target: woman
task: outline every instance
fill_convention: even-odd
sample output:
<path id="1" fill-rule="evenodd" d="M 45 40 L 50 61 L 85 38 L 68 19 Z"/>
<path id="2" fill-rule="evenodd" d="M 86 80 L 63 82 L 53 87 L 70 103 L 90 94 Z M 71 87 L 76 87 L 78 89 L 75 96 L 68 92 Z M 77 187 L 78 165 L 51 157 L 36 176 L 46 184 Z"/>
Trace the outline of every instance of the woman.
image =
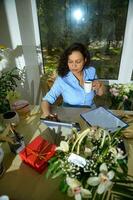
<path id="1" fill-rule="evenodd" d="M 64 51 L 64 52 L 60 59 L 58 69 L 57 67 L 58 75 L 58 76 L 55 81 L 49 92 L 44 97 L 41 105 L 44 116 L 48 116 L 50 115 L 52 116 L 50 108 L 50 105 L 54 103 L 59 95 L 62 95 L 64 101 L 63 105 L 74 106 L 78 106 L 94 107 L 95 105 L 93 99 L 95 95 L 97 95 L 101 96 L 104 92 L 104 86 L 100 81 L 96 80 L 97 78 L 95 67 L 89 66 L 90 61 L 90 57 L 89 53 L 83 44 L 79 43 L 74 43 Z M 84 82 L 88 80 L 92 80 L 92 90 L 88 93 L 85 92 L 84 87 Z"/>

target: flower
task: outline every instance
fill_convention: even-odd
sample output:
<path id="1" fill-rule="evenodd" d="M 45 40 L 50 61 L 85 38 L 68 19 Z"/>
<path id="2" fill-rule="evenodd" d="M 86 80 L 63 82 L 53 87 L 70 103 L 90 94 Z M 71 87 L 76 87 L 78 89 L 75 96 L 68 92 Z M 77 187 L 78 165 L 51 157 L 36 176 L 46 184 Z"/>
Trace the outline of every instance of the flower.
<path id="1" fill-rule="evenodd" d="M 99 127 L 91 127 L 75 134 L 75 130 L 71 137 L 61 142 L 59 147 L 57 147 L 55 156 L 49 161 L 49 165 L 47 173 L 47 177 L 51 176 L 53 178 L 60 176 L 62 177 L 61 187 L 63 188 L 62 191 L 66 192 L 69 196 L 73 196 L 76 200 L 80 200 L 83 198 L 92 198 L 97 195 L 103 195 L 109 190 L 118 182 L 123 182 L 128 180 L 126 154 L 117 146 L 121 141 L 122 132 L 120 128 L 115 132 L 110 134 L 107 130 Z"/>
<path id="2" fill-rule="evenodd" d="M 93 186 L 97 186 L 99 184 L 98 188 L 97 189 L 97 193 L 100 194 L 101 194 L 107 190 L 112 184 L 113 183 L 109 180 L 112 180 L 114 176 L 115 172 L 114 174 L 114 171 L 109 171 L 109 173 L 107 167 L 106 163 L 103 163 L 100 167 L 100 172 L 101 172 L 98 177 L 90 177 L 87 181 L 88 184 Z"/>
<path id="3" fill-rule="evenodd" d="M 133 94 L 133 85 L 132 83 L 122 84 L 121 83 L 119 84 L 113 83 L 115 84 L 110 85 L 109 88 L 110 95 L 112 102 L 112 107 L 110 108 L 117 109 L 123 109 L 132 110 Z"/>
<path id="4" fill-rule="evenodd" d="M 81 186 L 81 183 L 76 179 L 68 177 L 66 177 L 66 181 L 69 186 L 73 189 L 74 189 Z"/>
<path id="5" fill-rule="evenodd" d="M 128 155 L 123 155 L 124 153 L 120 148 L 114 149 L 116 148 L 112 148 L 111 147 L 110 152 L 112 152 L 116 160 L 119 159 L 117 160 L 121 159 L 123 159 Z"/>
<path id="6" fill-rule="evenodd" d="M 64 152 L 68 152 L 69 150 L 69 146 L 67 142 L 65 141 L 61 141 L 60 144 L 60 146 L 56 148 L 56 150 L 60 150 Z"/>
<path id="7" fill-rule="evenodd" d="M 66 179 L 66 183 L 67 183 L 69 187 L 68 190 L 67 194 L 68 192 L 68 196 L 75 196 L 77 200 L 79 199 L 80 200 L 82 195 L 83 198 L 86 198 L 91 197 L 91 192 L 87 189 L 83 189 L 85 188 L 81 187 L 81 183 L 76 179 L 68 177 Z"/>

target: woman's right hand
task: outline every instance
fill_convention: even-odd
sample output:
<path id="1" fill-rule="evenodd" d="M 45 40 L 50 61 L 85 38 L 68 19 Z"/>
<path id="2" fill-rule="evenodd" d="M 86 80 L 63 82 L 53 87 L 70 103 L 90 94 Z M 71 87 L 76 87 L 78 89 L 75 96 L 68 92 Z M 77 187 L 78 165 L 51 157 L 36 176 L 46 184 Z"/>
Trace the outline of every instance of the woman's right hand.
<path id="1" fill-rule="evenodd" d="M 55 113 L 54 113 L 47 115 L 45 118 L 45 120 L 47 120 L 59 122 L 61 120 L 58 119 L 58 115 Z"/>
<path id="2" fill-rule="evenodd" d="M 96 94 L 100 96 L 102 96 L 105 92 L 105 87 L 102 81 L 96 80 L 95 79 L 92 83 L 92 87 L 94 91 L 95 89 Z"/>

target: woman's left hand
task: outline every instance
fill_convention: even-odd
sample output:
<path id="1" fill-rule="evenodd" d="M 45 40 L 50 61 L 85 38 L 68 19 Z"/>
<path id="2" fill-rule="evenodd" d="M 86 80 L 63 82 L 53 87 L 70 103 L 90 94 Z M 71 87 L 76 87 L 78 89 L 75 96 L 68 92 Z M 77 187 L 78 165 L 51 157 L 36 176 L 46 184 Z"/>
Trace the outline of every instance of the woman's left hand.
<path id="1" fill-rule="evenodd" d="M 102 81 L 96 80 L 95 79 L 92 83 L 92 89 L 95 91 L 97 95 L 102 96 L 104 94 L 105 88 L 105 87 Z"/>

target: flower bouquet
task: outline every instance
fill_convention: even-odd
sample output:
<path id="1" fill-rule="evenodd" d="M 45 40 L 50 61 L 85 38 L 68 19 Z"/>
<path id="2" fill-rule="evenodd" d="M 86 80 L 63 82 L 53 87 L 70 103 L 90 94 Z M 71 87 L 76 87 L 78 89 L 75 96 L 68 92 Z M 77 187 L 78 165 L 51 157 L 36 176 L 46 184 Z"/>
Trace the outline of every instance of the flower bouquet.
<path id="1" fill-rule="evenodd" d="M 117 83 L 110 85 L 109 87 L 110 95 L 112 102 L 112 107 L 110 108 L 114 109 L 118 109 L 131 110 L 133 109 L 133 85 L 132 83 L 122 84 L 115 84 Z"/>
<path id="2" fill-rule="evenodd" d="M 132 182 L 127 174 L 127 157 L 123 150 L 119 148 L 119 143 L 121 143 L 122 138 L 122 131 L 119 129 L 115 132 L 111 134 L 106 130 L 102 128 L 92 127 L 78 133 L 74 129 L 73 135 L 69 138 L 61 142 L 59 147 L 57 147 L 55 156 L 49 161 L 49 165 L 46 177 L 50 177 L 55 178 L 59 176 L 61 177 L 61 183 L 60 188 L 62 192 L 66 192 L 69 196 L 73 197 L 77 200 L 81 200 L 83 198 L 97 200 L 102 200 L 106 199 L 116 186 L 118 187 L 120 193 L 121 193 L 120 188 L 125 192 L 125 186 L 121 185 L 121 187 L 117 185 L 125 182 L 126 184 Z M 132 187 L 126 185 L 126 190 L 129 196 L 129 191 L 133 191 Z"/>

